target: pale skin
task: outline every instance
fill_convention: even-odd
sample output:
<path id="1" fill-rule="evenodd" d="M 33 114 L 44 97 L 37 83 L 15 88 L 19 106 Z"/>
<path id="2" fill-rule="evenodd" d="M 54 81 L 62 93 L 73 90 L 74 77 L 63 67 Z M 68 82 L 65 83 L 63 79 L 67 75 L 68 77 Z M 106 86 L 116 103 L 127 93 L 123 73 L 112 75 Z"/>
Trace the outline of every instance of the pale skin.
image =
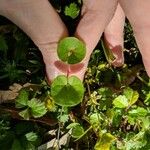
<path id="1" fill-rule="evenodd" d="M 118 0 L 83 0 L 82 17 L 76 29 L 75 36 L 79 38 L 85 42 L 87 50 L 86 58 L 79 64 L 69 67 L 69 76 L 74 75 L 78 76 L 81 79 L 83 79 L 87 66 L 90 56 L 92 52 L 99 40 L 103 32 L 105 31 L 104 35 L 106 41 L 108 45 L 112 50 L 117 59 L 113 63 L 114 66 L 121 66 L 124 61 L 122 52 L 123 46 L 123 33 L 124 19 L 125 17 L 122 9 L 124 10 L 125 14 L 129 19 L 133 28 L 137 42 L 142 54 L 144 64 L 147 72 L 150 77 L 150 62 L 149 58 L 150 54 L 150 37 L 149 39 L 150 31 L 150 1 L 148 0 L 143 1 L 139 0 L 120 0 L 118 5 Z M 56 52 L 58 41 L 64 37 L 68 36 L 67 30 L 64 24 L 56 12 L 48 1 L 49 0 L 10 0 L 0 0 L 0 14 L 6 17 L 12 21 L 20 27 L 33 41 L 39 48 L 43 56 L 44 61 L 46 66 L 47 77 L 50 82 L 58 75 L 65 74 L 68 68 L 68 65 L 61 63 L 57 63 L 59 59 Z M 120 46 L 117 48 L 115 47 Z"/>

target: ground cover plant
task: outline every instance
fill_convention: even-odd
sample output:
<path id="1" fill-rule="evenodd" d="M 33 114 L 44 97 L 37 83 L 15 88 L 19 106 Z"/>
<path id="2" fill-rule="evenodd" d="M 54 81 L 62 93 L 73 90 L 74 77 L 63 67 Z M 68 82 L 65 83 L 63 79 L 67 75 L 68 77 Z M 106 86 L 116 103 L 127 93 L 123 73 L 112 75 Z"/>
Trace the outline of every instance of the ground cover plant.
<path id="1" fill-rule="evenodd" d="M 30 39 L 18 28 L 8 20 L 0 16 L 0 103 L 0 150 L 32 150 L 36 149 L 43 150 L 49 149 L 78 150 L 150 150 L 150 145 L 149 141 L 150 133 L 150 81 L 144 69 L 139 51 L 133 36 L 132 29 L 127 19 L 125 27 L 125 40 L 124 45 L 125 63 L 123 67 L 115 68 L 110 65 L 110 62 L 113 58 L 109 50 L 105 45 L 102 38 L 93 52 L 83 84 L 77 77 L 59 76 L 55 79 L 50 87 L 45 79 L 44 64 L 40 52 Z M 79 0 L 73 0 L 63 1 L 53 0 L 52 3 L 66 24 L 70 32 L 70 37 L 62 40 L 59 44 L 58 49 L 58 55 L 61 60 L 71 65 L 80 62 L 84 57 L 86 52 L 83 43 L 72 36 L 80 17 L 80 10 L 83 3 Z M 79 49 L 79 53 L 70 51 L 70 45 L 71 49 L 75 42 L 78 47 L 73 47 L 73 50 Z"/>

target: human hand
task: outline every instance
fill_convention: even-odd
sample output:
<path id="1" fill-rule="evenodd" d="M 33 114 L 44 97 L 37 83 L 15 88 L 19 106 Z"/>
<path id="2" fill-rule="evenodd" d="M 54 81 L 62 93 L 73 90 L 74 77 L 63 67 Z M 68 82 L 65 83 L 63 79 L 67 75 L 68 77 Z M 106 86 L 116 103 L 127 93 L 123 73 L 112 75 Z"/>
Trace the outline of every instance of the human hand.
<path id="1" fill-rule="evenodd" d="M 117 46 L 122 45 L 119 47 L 123 48 L 123 35 L 122 24 L 124 24 L 124 18 L 125 18 L 123 13 L 121 9 L 121 15 L 117 16 L 119 15 L 115 14 L 115 18 L 121 18 L 121 19 L 120 23 L 112 21 L 108 27 L 107 26 L 108 24 L 111 20 L 114 15 L 116 8 L 119 9 L 117 12 L 119 11 L 120 15 L 120 6 L 117 8 L 118 2 L 117 4 L 117 0 L 98 0 L 100 1 L 94 0 L 84 0 L 83 3 L 82 14 L 81 19 L 77 27 L 75 34 L 75 36 L 84 41 L 86 45 L 87 51 L 86 57 L 85 58 L 82 62 L 82 64 L 84 64 L 80 70 L 80 71 L 71 74 L 78 76 L 81 79 L 83 79 L 88 63 L 91 54 L 93 50 L 97 44 L 101 36 L 105 29 L 106 34 L 105 35 L 108 46 L 112 49 Z M 122 53 L 119 48 L 116 52 L 116 48 L 114 48 L 115 50 L 113 51 L 115 56 L 116 56 L 116 60 L 114 61 L 114 65 L 118 66 L 122 65 L 123 61 L 123 57 Z M 119 34 L 114 37 L 116 37 L 115 41 L 112 37 L 115 33 L 117 28 L 113 28 L 111 27 L 117 24 L 119 24 L 119 27 L 121 26 L 121 30 L 119 29 Z M 110 32 L 110 29 L 112 29 L 112 32 Z"/>
<path id="2" fill-rule="evenodd" d="M 18 0 L 11 0 L 13 1 L 7 0 L 0 0 L 0 14 L 6 17 L 12 21 L 22 29 L 33 41 L 39 48 L 43 56 L 43 59 L 45 63 L 47 76 L 49 82 L 53 80 L 57 75 L 63 74 L 66 72 L 59 69 L 61 64 L 56 65 L 55 63 L 59 60 L 57 56 L 57 44 L 61 38 L 68 36 L 66 27 L 56 12 L 48 1 L 48 0 Z"/>
<path id="3" fill-rule="evenodd" d="M 120 0 L 119 2 L 125 13 L 125 14 L 129 20 L 133 29 L 136 41 L 139 48 L 140 49 L 143 60 L 144 65 L 147 73 L 150 78 L 150 58 L 149 60 L 150 54 L 150 37 L 149 39 L 150 31 L 150 1 L 148 0 L 143 1 L 139 0 Z"/>

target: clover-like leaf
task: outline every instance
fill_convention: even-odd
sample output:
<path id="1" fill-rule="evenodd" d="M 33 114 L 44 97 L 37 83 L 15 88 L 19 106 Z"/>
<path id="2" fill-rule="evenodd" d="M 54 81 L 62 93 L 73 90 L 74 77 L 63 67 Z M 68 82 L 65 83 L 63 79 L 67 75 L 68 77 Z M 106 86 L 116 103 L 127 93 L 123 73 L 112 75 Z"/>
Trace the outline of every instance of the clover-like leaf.
<path id="1" fill-rule="evenodd" d="M 67 78 L 67 77 L 63 75 L 59 75 L 61 76 L 56 77 L 53 82 L 51 86 L 51 94 L 56 104 L 60 105 L 61 106 L 65 106 L 69 107 L 74 106 L 78 104 L 82 101 L 84 93 L 84 88 L 82 83 L 80 79 L 75 76 L 72 76 Z"/>
<path id="2" fill-rule="evenodd" d="M 128 107 L 128 98 L 127 100 L 126 96 L 122 95 L 119 95 L 118 97 L 114 99 L 113 103 L 115 107 L 120 108 L 124 108 Z"/>
<path id="3" fill-rule="evenodd" d="M 78 39 L 74 37 L 67 37 L 63 39 L 59 42 L 57 50 L 58 56 L 60 60 L 69 64 L 75 64 L 81 62 L 84 58 L 86 53 L 86 49 L 85 44 Z"/>
<path id="4" fill-rule="evenodd" d="M 28 100 L 28 105 L 31 111 L 31 115 L 32 114 L 34 118 L 38 118 L 41 117 L 46 114 L 47 110 L 44 102 L 42 102 L 37 99 L 34 98 L 32 99 L 29 101 Z"/>

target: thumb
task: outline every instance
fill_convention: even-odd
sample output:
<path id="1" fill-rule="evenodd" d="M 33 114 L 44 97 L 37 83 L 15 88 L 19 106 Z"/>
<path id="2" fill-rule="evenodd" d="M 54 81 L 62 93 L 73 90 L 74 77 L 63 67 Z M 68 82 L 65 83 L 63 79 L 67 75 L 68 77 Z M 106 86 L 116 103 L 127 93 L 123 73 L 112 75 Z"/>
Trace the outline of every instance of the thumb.
<path id="1" fill-rule="evenodd" d="M 91 0 L 84 0 L 83 3 L 82 14 L 82 18 L 78 25 L 76 30 L 75 35 L 77 37 L 85 42 L 87 51 L 85 59 L 83 61 L 84 66 L 83 66 L 82 70 L 81 70 L 74 75 L 76 75 L 82 79 L 86 70 L 90 56 L 93 50 L 97 44 L 105 28 L 113 16 L 114 13 L 117 6 L 117 0 Z"/>
<path id="2" fill-rule="evenodd" d="M 117 0 L 111 0 L 111 3 L 110 0 L 98 0 L 100 1 L 95 0 L 91 1 L 92 0 L 85 0 L 84 2 L 83 0 L 82 18 L 80 22 L 77 27 L 75 35 L 84 41 L 87 47 L 87 55 L 89 56 L 95 47 L 99 40 L 105 28 L 113 16 L 116 8 L 117 6 Z"/>

